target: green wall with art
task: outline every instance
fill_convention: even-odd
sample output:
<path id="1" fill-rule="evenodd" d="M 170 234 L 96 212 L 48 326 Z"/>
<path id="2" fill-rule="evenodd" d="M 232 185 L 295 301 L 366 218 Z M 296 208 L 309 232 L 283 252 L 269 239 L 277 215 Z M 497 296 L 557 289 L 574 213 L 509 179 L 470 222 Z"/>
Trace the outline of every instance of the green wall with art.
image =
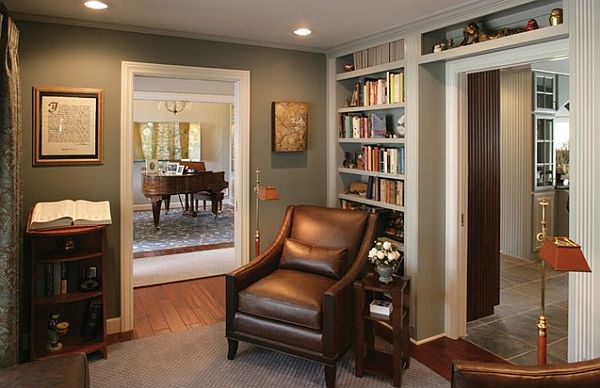
<path id="1" fill-rule="evenodd" d="M 262 233 L 264 244 L 271 242 L 278 227 L 285 207 L 289 204 L 301 203 L 326 204 L 326 85 L 325 56 L 321 54 L 237 44 L 33 22 L 17 20 L 20 31 L 20 58 L 22 86 L 24 208 L 26 213 L 33 204 L 39 201 L 71 199 L 110 200 L 113 223 L 108 232 L 107 279 L 108 317 L 119 316 L 119 229 L 120 189 L 119 178 L 121 61 L 130 61 L 247 70 L 251 72 L 251 119 L 250 170 L 262 169 L 264 183 L 278 186 L 281 199 L 261 208 Z M 104 164 L 97 166 L 32 167 L 32 115 L 31 88 L 38 85 L 101 88 L 105 90 L 104 127 Z M 308 151 L 300 153 L 276 154 L 271 152 L 271 102 L 279 100 L 305 101 L 309 106 L 309 128 Z M 254 225 L 255 215 L 252 207 L 250 225 Z"/>

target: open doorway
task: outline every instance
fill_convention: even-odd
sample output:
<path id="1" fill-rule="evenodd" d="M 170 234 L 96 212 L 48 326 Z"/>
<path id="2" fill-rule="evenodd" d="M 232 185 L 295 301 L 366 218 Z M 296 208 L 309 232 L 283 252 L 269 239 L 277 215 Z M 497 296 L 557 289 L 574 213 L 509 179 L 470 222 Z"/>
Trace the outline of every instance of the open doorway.
<path id="1" fill-rule="evenodd" d="M 540 313 L 540 261 L 535 253 L 538 243 L 535 237 L 540 230 L 541 213 L 539 201 L 548 201 L 547 218 L 548 235 L 568 235 L 568 120 L 562 108 L 568 104 L 568 61 L 564 59 L 523 65 L 469 75 L 469 98 L 491 102 L 486 112 L 480 113 L 478 123 L 469 123 L 469 161 L 474 149 L 485 152 L 484 172 L 480 163 L 469 164 L 469 199 L 468 272 L 467 339 L 481 347 L 516 364 L 531 365 L 536 364 L 537 348 L 537 318 Z M 565 363 L 567 356 L 568 273 L 546 270 L 546 316 L 551 325 L 548 331 L 548 363 Z M 491 121 L 487 127 L 480 125 L 487 120 Z M 557 122 L 561 124 L 561 131 L 557 130 Z M 490 159 L 496 159 L 498 163 L 490 163 Z"/>
<path id="2" fill-rule="evenodd" d="M 195 279 L 227 272 L 236 267 L 234 259 L 235 222 L 233 200 L 235 175 L 230 162 L 235 159 L 234 102 L 234 82 L 136 76 L 134 80 L 133 135 L 133 285 L 139 287 Z M 172 165 L 182 166 L 174 174 L 165 170 Z"/>
<path id="3" fill-rule="evenodd" d="M 134 306 L 133 301 L 133 235 L 134 183 L 135 175 L 139 176 L 139 171 L 134 171 L 134 133 L 136 93 L 149 105 L 152 100 L 161 102 L 181 100 L 215 104 L 222 103 L 230 105 L 223 108 L 231 132 L 223 134 L 223 138 L 233 139 L 233 144 L 227 143 L 227 154 L 223 162 L 228 172 L 235 171 L 235 181 L 236 189 L 232 190 L 229 201 L 233 209 L 234 237 L 233 257 L 224 265 L 225 260 L 217 261 L 217 265 L 208 269 L 202 276 L 222 274 L 245 263 L 249 255 L 249 220 L 248 192 L 249 168 L 249 72 L 245 71 L 138 63 L 122 62 L 121 173 L 121 319 L 120 325 L 122 332 L 132 331 L 133 327 Z M 216 101 L 218 94 L 205 93 L 200 97 L 188 90 L 172 90 L 150 91 L 137 89 L 136 80 L 151 79 L 155 81 L 179 84 L 179 89 L 182 85 L 219 83 L 227 85 L 233 92 L 228 101 Z M 184 93 L 186 98 L 172 98 L 178 93 Z M 204 207 L 200 200 L 199 207 L 192 209 L 197 212 Z M 194 98 L 208 99 L 204 101 L 190 101 Z M 155 92 L 153 97 L 145 92 Z M 186 109 L 178 109 L 178 115 Z M 199 252 L 188 252 L 193 256 Z M 233 148 L 233 155 L 228 154 Z M 163 93 L 156 98 L 158 92 Z M 228 203 L 224 200 L 223 207 Z"/>

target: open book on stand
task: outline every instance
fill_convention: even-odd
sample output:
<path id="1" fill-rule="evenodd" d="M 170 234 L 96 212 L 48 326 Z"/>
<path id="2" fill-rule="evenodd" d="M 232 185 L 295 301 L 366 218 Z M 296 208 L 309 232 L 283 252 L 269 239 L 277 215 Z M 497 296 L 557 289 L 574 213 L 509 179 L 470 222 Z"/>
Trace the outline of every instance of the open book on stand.
<path id="1" fill-rule="evenodd" d="M 108 201 L 95 202 L 82 200 L 64 200 L 53 202 L 40 202 L 35 205 L 32 212 L 30 221 L 29 230 L 35 230 L 59 228 L 74 225 L 106 225 L 111 223 L 110 205 Z"/>

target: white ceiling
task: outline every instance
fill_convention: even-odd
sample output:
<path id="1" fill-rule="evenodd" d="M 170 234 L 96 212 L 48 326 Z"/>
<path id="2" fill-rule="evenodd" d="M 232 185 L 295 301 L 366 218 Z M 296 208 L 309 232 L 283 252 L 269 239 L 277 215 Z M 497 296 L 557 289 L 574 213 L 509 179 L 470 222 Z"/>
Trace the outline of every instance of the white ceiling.
<path id="1" fill-rule="evenodd" d="M 45 20 L 49 17 L 63 23 L 95 26 L 205 38 L 217 40 L 229 40 L 262 45 L 296 48 L 305 50 L 324 51 L 384 31 L 401 26 L 457 6 L 476 2 L 472 0 L 256 0 L 106 0 L 110 7 L 103 11 L 93 11 L 82 6 L 83 0 L 3 0 L 10 12 L 21 18 Z M 313 30 L 313 34 L 307 37 L 298 37 L 291 32 L 302 25 Z"/>

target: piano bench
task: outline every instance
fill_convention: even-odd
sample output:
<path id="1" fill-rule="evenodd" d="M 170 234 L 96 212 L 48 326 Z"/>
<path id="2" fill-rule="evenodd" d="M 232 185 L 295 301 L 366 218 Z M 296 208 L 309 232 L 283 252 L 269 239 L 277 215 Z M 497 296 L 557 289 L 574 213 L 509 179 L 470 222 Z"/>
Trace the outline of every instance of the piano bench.
<path id="1" fill-rule="evenodd" d="M 210 201 L 212 200 L 211 193 L 208 191 L 202 191 L 194 194 L 194 198 L 196 202 L 196 209 L 198 209 L 198 204 L 201 199 L 203 203 L 203 210 L 206 210 L 206 201 Z M 220 192 L 217 197 L 218 203 L 218 207 L 219 211 L 222 211 L 222 202 L 224 198 L 224 193 Z"/>

